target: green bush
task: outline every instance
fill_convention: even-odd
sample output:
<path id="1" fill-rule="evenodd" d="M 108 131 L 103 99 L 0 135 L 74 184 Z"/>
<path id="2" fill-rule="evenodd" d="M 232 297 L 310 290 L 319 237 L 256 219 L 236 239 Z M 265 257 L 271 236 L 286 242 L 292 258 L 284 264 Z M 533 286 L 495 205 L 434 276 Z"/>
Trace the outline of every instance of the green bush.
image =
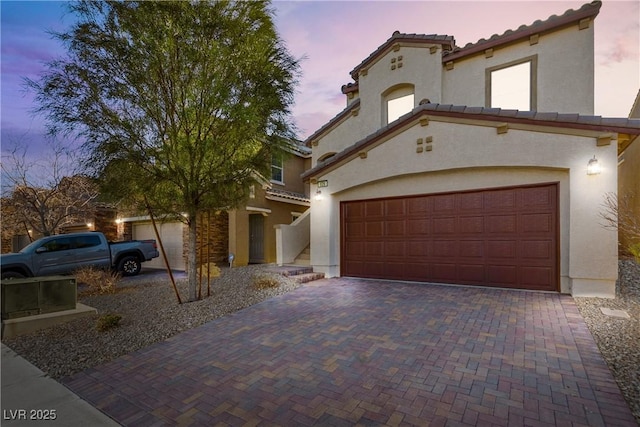
<path id="1" fill-rule="evenodd" d="M 96 327 L 98 330 L 102 332 L 118 327 L 123 316 L 116 314 L 105 314 L 98 319 Z"/>

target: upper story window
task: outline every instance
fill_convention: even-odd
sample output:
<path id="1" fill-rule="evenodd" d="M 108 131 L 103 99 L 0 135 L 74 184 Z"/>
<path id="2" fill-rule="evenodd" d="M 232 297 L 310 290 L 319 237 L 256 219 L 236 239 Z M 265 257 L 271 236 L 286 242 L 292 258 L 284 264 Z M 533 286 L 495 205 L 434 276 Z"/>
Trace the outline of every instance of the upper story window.
<path id="1" fill-rule="evenodd" d="M 514 109 L 525 111 L 532 111 L 536 110 L 537 76 L 537 56 L 533 56 L 525 59 L 486 69 L 486 106 L 493 108 Z"/>
<path id="2" fill-rule="evenodd" d="M 395 86 L 383 93 L 383 125 L 387 125 L 413 109 L 415 104 L 414 95 L 414 86 L 409 84 L 405 84 L 403 85 Z"/>
<path id="3" fill-rule="evenodd" d="M 283 171 L 283 159 L 281 155 L 272 155 L 271 170 L 271 181 L 279 183 L 283 183 L 284 178 Z"/>

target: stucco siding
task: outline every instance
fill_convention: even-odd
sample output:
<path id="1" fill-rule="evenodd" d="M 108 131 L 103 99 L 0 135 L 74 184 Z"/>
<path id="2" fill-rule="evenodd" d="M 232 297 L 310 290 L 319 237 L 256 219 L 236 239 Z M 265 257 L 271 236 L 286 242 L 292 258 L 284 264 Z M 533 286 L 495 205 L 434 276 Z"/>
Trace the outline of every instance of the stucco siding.
<path id="1" fill-rule="evenodd" d="M 537 56 L 537 101 L 536 110 L 585 114 L 593 114 L 594 108 L 594 22 L 588 28 L 579 31 L 577 24 L 552 33 L 540 35 L 536 44 L 531 45 L 528 40 L 495 49 L 490 57 L 480 54 L 454 62 L 454 69 L 444 71 L 442 82 L 443 88 L 443 104 L 485 106 L 485 70 L 533 56 Z"/>
<path id="2" fill-rule="evenodd" d="M 414 99 L 414 107 L 418 105 L 421 99 L 428 98 L 433 102 L 439 102 L 441 98 L 441 76 L 442 72 L 441 59 L 441 49 L 437 49 L 436 53 L 431 54 L 428 46 L 414 47 L 400 46 L 396 51 L 392 50 L 382 57 L 368 70 L 366 75 L 361 75 L 359 79 L 361 104 L 362 127 L 366 130 L 362 137 L 374 132 L 378 129 L 387 124 L 384 112 L 382 94 L 389 89 L 402 84 L 411 84 L 415 86 Z"/>
<path id="3" fill-rule="evenodd" d="M 339 201 L 406 195 L 426 194 L 551 182 L 560 182 L 560 262 L 561 290 L 566 293 L 592 286 L 594 282 L 603 295 L 611 295 L 617 276 L 617 235 L 600 225 L 598 212 L 604 193 L 616 190 L 616 143 L 597 148 L 595 136 L 562 134 L 511 129 L 505 134 L 497 135 L 495 127 L 470 124 L 437 122 L 431 119 L 429 126 L 416 125 L 369 150 L 365 159 L 357 157 L 317 178 L 328 181 L 329 186 L 322 189 L 326 199 L 312 202 L 312 265 L 329 276 L 340 275 Z M 592 176 L 586 175 L 586 164 L 594 154 L 603 166 L 602 174 Z M 415 152 L 417 147 L 425 146 L 425 136 L 432 136 L 432 151 Z M 418 138 L 424 138 L 421 145 L 417 144 Z"/>

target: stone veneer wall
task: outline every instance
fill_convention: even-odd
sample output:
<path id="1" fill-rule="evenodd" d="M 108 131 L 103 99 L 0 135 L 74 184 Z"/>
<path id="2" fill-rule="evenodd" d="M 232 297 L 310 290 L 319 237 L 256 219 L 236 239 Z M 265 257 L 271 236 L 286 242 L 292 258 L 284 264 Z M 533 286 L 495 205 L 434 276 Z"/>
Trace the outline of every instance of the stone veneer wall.
<path id="1" fill-rule="evenodd" d="M 228 212 L 224 211 L 210 211 L 210 223 L 207 225 L 207 213 L 202 214 L 198 219 L 197 242 L 197 258 L 199 261 L 202 253 L 202 263 L 207 263 L 205 258 L 209 253 L 209 262 L 221 265 L 227 265 L 228 250 L 229 226 L 229 219 Z M 183 254 L 188 272 L 187 258 L 188 252 L 188 227 L 185 226 L 183 232 Z M 207 247 L 207 231 L 208 233 L 208 250 Z"/>

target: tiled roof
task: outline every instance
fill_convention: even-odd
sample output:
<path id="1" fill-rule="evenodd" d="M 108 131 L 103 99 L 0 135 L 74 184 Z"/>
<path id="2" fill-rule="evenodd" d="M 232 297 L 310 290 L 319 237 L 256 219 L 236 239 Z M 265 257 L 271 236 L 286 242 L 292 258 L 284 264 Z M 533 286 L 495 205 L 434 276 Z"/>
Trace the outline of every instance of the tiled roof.
<path id="1" fill-rule="evenodd" d="M 351 92 L 355 92 L 359 90 L 359 83 L 357 82 L 351 82 L 347 84 L 342 86 L 341 89 L 342 93 L 346 95 L 347 94 Z"/>
<path id="2" fill-rule="evenodd" d="M 401 42 L 413 44 L 438 44 L 442 45 L 443 49 L 452 49 L 455 45 L 455 41 L 452 36 L 432 34 L 428 35 L 422 34 L 406 34 L 395 31 L 389 39 L 380 46 L 349 73 L 356 82 L 358 79 L 358 72 L 364 67 L 372 62 L 384 53 L 389 48 L 395 44 Z"/>
<path id="3" fill-rule="evenodd" d="M 345 118 L 352 111 L 360 106 L 360 99 L 357 99 L 349 105 L 323 126 L 306 139 L 304 143 L 307 147 L 311 147 L 311 142 Z"/>
<path id="4" fill-rule="evenodd" d="M 602 5 L 602 1 L 594 1 L 584 5 L 580 9 L 576 10 L 570 9 L 560 16 L 553 15 L 544 21 L 538 20 L 530 25 L 523 25 L 515 30 L 507 30 L 502 35 L 495 34 L 488 39 L 481 39 L 475 43 L 470 43 L 461 48 L 457 47 L 450 51 L 443 51 L 443 62 L 447 62 L 484 51 L 497 46 L 514 42 L 531 36 L 531 35 L 543 33 L 573 24 L 585 18 L 595 18 L 598 14 Z"/>
<path id="5" fill-rule="evenodd" d="M 269 195 L 287 199 L 304 202 L 310 202 L 310 199 L 303 194 L 272 188 L 266 189 L 266 193 L 269 197 Z"/>
<path id="6" fill-rule="evenodd" d="M 350 146 L 323 162 L 319 163 L 301 175 L 303 179 L 308 179 L 334 164 L 355 155 L 361 150 L 372 144 L 381 138 L 394 132 L 399 128 L 416 119 L 420 116 L 438 116 L 509 123 L 513 123 L 574 129 L 591 130 L 636 135 L 640 135 L 640 120 L 623 118 L 604 118 L 599 116 L 545 112 L 510 110 L 495 108 L 459 106 L 447 104 L 435 104 L 425 103 L 415 108 L 410 112 L 372 134 Z"/>

